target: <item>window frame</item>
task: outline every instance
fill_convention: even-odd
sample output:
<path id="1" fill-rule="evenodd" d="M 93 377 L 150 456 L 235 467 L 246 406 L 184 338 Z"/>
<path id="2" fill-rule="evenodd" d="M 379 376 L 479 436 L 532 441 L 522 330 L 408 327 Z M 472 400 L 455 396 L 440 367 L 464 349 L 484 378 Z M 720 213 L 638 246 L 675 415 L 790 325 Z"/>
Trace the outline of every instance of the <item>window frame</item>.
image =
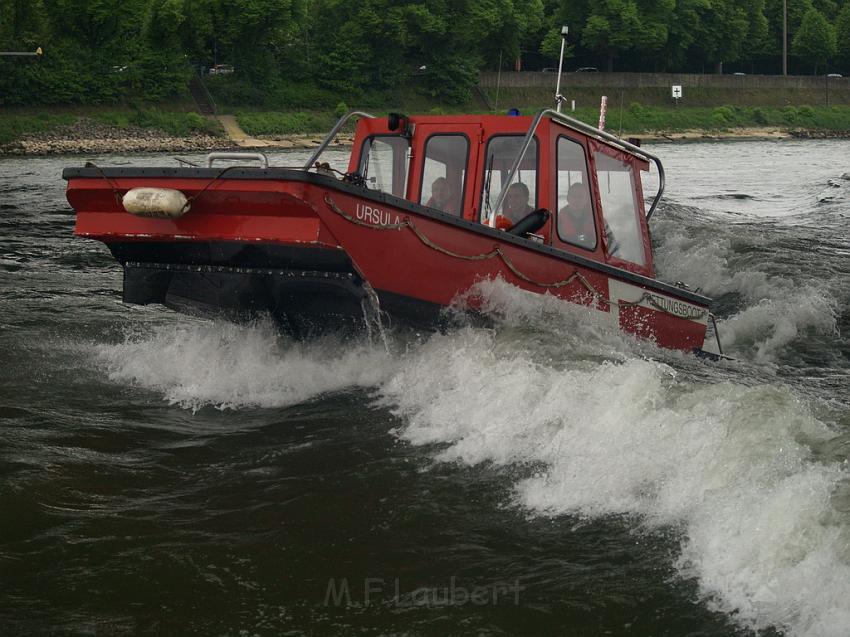
<path id="1" fill-rule="evenodd" d="M 647 247 L 646 220 L 637 189 L 640 182 L 639 168 L 631 161 L 623 161 L 621 156 L 610 151 L 606 152 L 605 146 L 600 145 L 592 151 L 595 170 L 595 178 L 599 192 L 600 214 L 606 233 L 605 252 L 606 259 L 621 264 L 628 269 L 640 272 L 649 272 L 651 268 L 651 248 Z M 600 166 L 596 155 L 600 155 L 610 161 L 621 162 L 628 166 L 629 182 L 635 225 L 638 234 L 637 237 L 643 257 L 642 263 L 627 259 L 610 251 L 608 232 L 610 226 L 603 201 Z"/>
<path id="2" fill-rule="evenodd" d="M 485 147 L 483 159 L 482 180 L 480 195 L 479 217 L 478 222 L 485 223 L 485 202 L 484 193 L 487 182 L 488 160 L 491 143 L 495 140 L 510 137 L 517 137 L 521 139 L 525 138 L 525 133 L 506 133 L 491 135 L 488 139 Z M 532 206 L 533 210 L 537 210 L 540 199 L 540 163 L 541 143 L 537 133 L 532 137 L 535 148 L 535 164 L 536 168 L 535 185 L 535 200 Z M 496 211 L 490 210 L 491 214 Z"/>
<path id="3" fill-rule="evenodd" d="M 462 137 L 466 142 L 466 150 L 464 163 L 465 169 L 463 188 L 460 194 L 460 206 L 457 214 L 450 213 L 442 211 L 453 216 L 464 219 L 464 210 L 465 196 L 469 180 L 470 170 L 469 161 L 471 150 L 471 141 L 468 135 L 462 132 L 452 132 L 444 133 L 436 131 L 432 133 L 425 138 L 422 148 L 422 161 L 420 167 L 420 178 L 419 191 L 416 198 L 416 203 L 425 207 L 426 203 L 422 203 L 422 193 L 424 189 L 425 163 L 428 158 L 427 150 L 429 142 L 435 137 Z"/>
<path id="4" fill-rule="evenodd" d="M 555 215 L 555 231 L 560 241 L 568 245 L 576 247 L 589 252 L 595 252 L 600 245 L 600 230 L 597 217 L 597 209 L 593 176 L 590 169 L 588 150 L 581 142 L 567 135 L 561 133 L 556 136 L 555 147 L 555 204 L 556 208 Z M 565 139 L 577 145 L 583 153 L 585 170 L 586 182 L 593 221 L 595 238 L 593 246 L 589 247 L 579 244 L 564 238 L 560 232 L 560 208 L 559 204 L 560 184 L 560 158 L 559 147 L 561 139 Z"/>
<path id="5" fill-rule="evenodd" d="M 406 150 L 406 154 L 410 152 L 412 147 L 410 139 L 404 135 L 398 134 L 373 133 L 367 136 L 362 143 L 358 165 L 358 173 L 362 174 L 363 163 L 370 154 L 365 151 L 368 145 L 370 151 L 372 143 L 376 139 L 385 138 L 400 139 L 405 141 L 407 145 Z M 368 188 L 367 182 L 367 189 L 385 194 L 402 198 L 406 197 L 410 179 L 410 167 L 409 164 L 405 167 L 405 180 L 403 192 L 400 196 L 391 191 L 389 192 L 379 189 Z M 396 167 L 393 166 L 393 172 Z"/>

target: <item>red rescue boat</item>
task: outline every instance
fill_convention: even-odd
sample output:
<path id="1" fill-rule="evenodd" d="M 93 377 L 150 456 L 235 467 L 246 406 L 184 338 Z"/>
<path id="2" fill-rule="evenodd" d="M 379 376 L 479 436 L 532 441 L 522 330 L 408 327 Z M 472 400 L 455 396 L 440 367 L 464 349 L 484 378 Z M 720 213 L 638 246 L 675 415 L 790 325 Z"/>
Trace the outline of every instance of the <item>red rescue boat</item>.
<path id="1" fill-rule="evenodd" d="M 377 310 L 414 327 L 435 327 L 446 313 L 441 311 L 483 279 L 501 278 L 520 288 L 592 307 L 624 331 L 681 350 L 703 351 L 710 316 L 710 298 L 655 279 L 648 223 L 664 190 L 664 173 L 659 159 L 638 146 L 547 108 L 534 116 L 400 116 L 378 118 L 356 111 L 343 116 L 303 168 L 270 167 L 262 154 L 210 154 L 206 167 L 144 168 L 67 168 L 67 198 L 77 212 L 76 235 L 104 242 L 124 268 L 123 300 L 130 303 L 162 303 L 183 311 L 212 311 L 238 317 L 271 314 L 285 331 L 299 335 L 364 325 Z M 348 119 L 359 118 L 347 173 L 337 173 L 319 160 Z M 654 164 L 658 171 L 658 189 L 646 211 L 641 177 Z M 242 165 L 212 167 L 218 159 L 241 159 Z M 251 157 L 262 162 L 259 167 L 243 165 Z"/>

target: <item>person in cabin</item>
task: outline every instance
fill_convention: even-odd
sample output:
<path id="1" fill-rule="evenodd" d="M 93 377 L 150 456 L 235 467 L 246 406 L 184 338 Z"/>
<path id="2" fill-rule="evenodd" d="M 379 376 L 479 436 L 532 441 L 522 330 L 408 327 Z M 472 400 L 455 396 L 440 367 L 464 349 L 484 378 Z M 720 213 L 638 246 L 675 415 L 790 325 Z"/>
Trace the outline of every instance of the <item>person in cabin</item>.
<path id="1" fill-rule="evenodd" d="M 591 203 L 587 184 L 576 182 L 569 187 L 567 198 L 567 204 L 559 211 L 558 220 L 558 233 L 563 240 L 586 248 L 592 249 L 596 244 L 596 233 Z"/>
<path id="2" fill-rule="evenodd" d="M 520 182 L 516 182 L 509 187 L 502 206 L 502 212 L 496 217 L 496 228 L 503 230 L 508 230 L 528 214 L 534 210 L 529 203 L 529 198 L 530 194 L 527 186 Z"/>
<path id="3" fill-rule="evenodd" d="M 457 211 L 453 209 L 450 185 L 445 177 L 439 177 L 432 182 L 431 196 L 425 205 L 455 215 Z"/>

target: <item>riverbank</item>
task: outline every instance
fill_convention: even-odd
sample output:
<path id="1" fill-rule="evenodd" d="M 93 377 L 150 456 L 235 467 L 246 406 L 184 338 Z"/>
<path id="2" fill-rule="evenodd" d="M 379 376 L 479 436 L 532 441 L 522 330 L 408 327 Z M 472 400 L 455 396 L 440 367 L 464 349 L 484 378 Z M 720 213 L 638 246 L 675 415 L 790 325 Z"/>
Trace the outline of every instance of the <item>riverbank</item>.
<path id="1" fill-rule="evenodd" d="M 78 118 L 75 122 L 56 126 L 44 131 L 25 133 L 16 140 L 0 145 L 0 156 L 63 155 L 79 155 L 113 153 L 196 152 L 274 148 L 308 148 L 318 146 L 325 135 L 316 133 L 260 134 L 238 139 L 212 132 L 191 132 L 179 135 L 159 129 L 134 126 L 116 126 L 86 118 Z M 759 127 L 743 126 L 724 128 L 688 128 L 680 130 L 646 130 L 639 132 L 622 131 L 609 127 L 610 131 L 625 137 L 637 137 L 646 142 L 679 142 L 717 140 L 777 140 L 793 138 L 817 139 L 850 137 L 850 130 L 832 130 L 765 126 Z M 352 143 L 351 133 L 345 133 L 338 138 L 337 145 L 348 145 Z"/>
<path id="2" fill-rule="evenodd" d="M 193 132 L 181 135 L 177 135 L 155 128 L 146 128 L 135 126 L 115 126 L 85 118 L 80 118 L 74 123 L 55 126 L 48 130 L 26 133 L 13 141 L 0 145 L 0 156 L 67 155 L 116 153 L 200 152 L 238 150 L 248 148 L 308 148 L 318 146 L 324 137 L 316 134 L 270 135 L 248 141 L 232 139 L 220 134 Z M 350 144 L 352 140 L 350 135 L 342 135 L 337 144 Z"/>

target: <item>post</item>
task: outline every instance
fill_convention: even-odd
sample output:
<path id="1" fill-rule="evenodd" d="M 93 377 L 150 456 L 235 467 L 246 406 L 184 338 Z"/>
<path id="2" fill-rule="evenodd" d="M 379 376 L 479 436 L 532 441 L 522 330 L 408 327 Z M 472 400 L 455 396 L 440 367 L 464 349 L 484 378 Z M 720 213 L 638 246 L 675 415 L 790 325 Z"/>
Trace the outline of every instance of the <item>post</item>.
<path id="1" fill-rule="evenodd" d="M 607 109 L 607 96 L 601 96 L 600 112 L 598 129 L 604 132 L 605 126 L 606 117 Z"/>
<path id="2" fill-rule="evenodd" d="M 502 60 L 502 56 L 503 52 L 500 50 L 499 64 L 498 68 L 497 77 L 497 82 L 495 102 L 495 111 L 498 112 L 498 103 L 500 88 L 501 72 Z"/>
<path id="3" fill-rule="evenodd" d="M 562 69 L 566 38 L 568 33 L 568 26 L 564 25 L 561 30 L 561 34 L 562 40 L 560 50 L 560 55 L 558 71 L 558 76 L 556 86 L 555 99 L 556 105 L 556 109 L 560 114 L 561 104 L 564 99 L 560 92 L 560 88 Z"/>
<path id="4" fill-rule="evenodd" d="M 782 75 L 787 77 L 787 0 L 783 0 L 783 47 L 782 70 Z"/>

